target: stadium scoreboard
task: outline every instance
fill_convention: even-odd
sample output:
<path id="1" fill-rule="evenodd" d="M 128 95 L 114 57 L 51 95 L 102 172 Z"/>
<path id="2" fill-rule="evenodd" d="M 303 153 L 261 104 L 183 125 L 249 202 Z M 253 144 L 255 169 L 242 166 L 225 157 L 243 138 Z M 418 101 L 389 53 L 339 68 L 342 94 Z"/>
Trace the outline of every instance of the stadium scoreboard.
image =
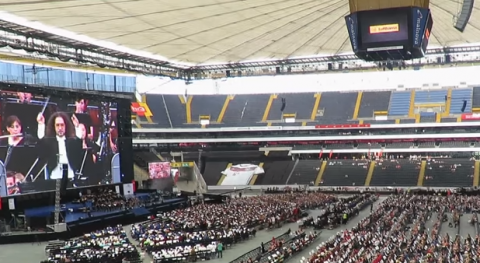
<path id="1" fill-rule="evenodd" d="M 364 10 L 352 13 L 345 17 L 346 24 L 349 35 L 352 48 L 354 52 L 358 57 L 367 61 L 406 60 L 424 57 L 428 44 L 433 24 L 433 20 L 429 9 L 421 7 L 398 7 L 392 8 L 373 10 Z"/>

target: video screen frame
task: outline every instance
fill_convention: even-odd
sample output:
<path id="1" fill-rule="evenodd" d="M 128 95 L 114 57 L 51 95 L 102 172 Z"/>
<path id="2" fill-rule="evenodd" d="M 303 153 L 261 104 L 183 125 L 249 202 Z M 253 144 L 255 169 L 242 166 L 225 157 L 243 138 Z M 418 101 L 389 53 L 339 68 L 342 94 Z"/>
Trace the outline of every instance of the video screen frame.
<path id="1" fill-rule="evenodd" d="M 59 89 L 0 83 L 0 121 L 2 125 L 0 133 L 0 196 L 4 197 L 43 192 L 55 190 L 55 180 L 63 176 L 63 171 L 67 171 L 69 179 L 67 188 L 89 187 L 108 184 L 129 183 L 133 180 L 133 166 L 131 144 L 131 114 L 130 109 L 131 99 L 127 96 L 119 97 L 93 92 L 86 92 L 67 89 Z M 64 140 L 65 147 L 60 147 L 59 137 L 56 120 L 63 120 Z M 67 148 L 71 150 L 62 151 L 58 148 Z M 59 161 L 66 156 L 68 161 Z M 91 163 L 98 165 L 92 169 Z M 101 171 L 94 175 L 96 170 Z"/>
<path id="2" fill-rule="evenodd" d="M 395 9 L 363 11 L 358 12 L 358 23 L 359 35 L 362 51 L 371 48 L 393 46 L 408 46 L 410 33 L 410 14 L 409 9 L 403 8 L 393 8 Z M 376 28 L 377 32 L 371 33 L 372 28 Z M 393 30 L 394 27 L 397 30 Z"/>

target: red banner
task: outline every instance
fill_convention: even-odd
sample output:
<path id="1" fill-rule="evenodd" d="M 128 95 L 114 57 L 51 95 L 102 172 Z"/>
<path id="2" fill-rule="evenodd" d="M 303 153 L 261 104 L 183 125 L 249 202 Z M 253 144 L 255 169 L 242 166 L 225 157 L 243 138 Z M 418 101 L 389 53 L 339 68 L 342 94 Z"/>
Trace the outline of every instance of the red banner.
<path id="1" fill-rule="evenodd" d="M 132 102 L 131 107 L 131 112 L 139 116 L 146 117 L 152 117 L 153 115 L 149 107 L 146 103 L 140 102 Z"/>
<path id="2" fill-rule="evenodd" d="M 480 114 L 478 113 L 469 113 L 467 114 L 462 114 L 461 117 L 462 120 L 480 120 Z"/>
<path id="3" fill-rule="evenodd" d="M 318 129 L 343 129 L 360 128 L 369 128 L 372 126 L 369 124 L 334 124 L 332 125 L 316 125 L 315 128 Z M 479 117 L 480 119 L 480 116 Z"/>

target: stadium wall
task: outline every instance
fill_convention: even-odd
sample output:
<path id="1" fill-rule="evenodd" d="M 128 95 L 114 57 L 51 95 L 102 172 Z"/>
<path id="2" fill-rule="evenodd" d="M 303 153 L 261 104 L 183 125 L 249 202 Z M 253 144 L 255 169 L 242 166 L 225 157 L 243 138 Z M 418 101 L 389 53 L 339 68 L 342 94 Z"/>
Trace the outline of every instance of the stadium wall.
<path id="1" fill-rule="evenodd" d="M 443 87 L 465 87 L 479 85 L 480 80 L 477 76 L 480 71 L 480 67 L 459 67 L 432 69 L 392 71 L 353 73 L 317 74 L 286 76 L 271 76 L 255 77 L 197 80 L 188 85 L 182 80 L 173 80 L 168 78 L 137 76 L 137 93 L 155 94 L 198 95 L 221 94 L 229 95 L 240 94 L 270 94 L 308 92 L 346 91 L 402 90 L 415 88 L 430 89 L 439 89 Z"/>

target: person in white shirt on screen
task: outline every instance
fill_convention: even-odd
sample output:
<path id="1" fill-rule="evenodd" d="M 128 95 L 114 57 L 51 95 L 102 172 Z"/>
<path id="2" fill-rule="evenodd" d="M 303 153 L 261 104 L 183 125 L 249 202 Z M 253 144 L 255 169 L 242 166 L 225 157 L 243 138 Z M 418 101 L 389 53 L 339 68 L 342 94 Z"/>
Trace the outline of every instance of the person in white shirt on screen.
<path id="1" fill-rule="evenodd" d="M 75 129 L 73 124 L 66 113 L 60 112 L 55 112 L 50 117 L 46 125 L 45 124 L 45 120 L 43 115 L 39 114 L 37 118 L 38 126 L 37 136 L 40 140 L 37 145 L 39 162 L 41 166 L 46 164 L 45 179 L 61 179 L 63 175 L 62 167 L 67 164 L 68 170 L 68 178 L 75 178 L 76 173 L 80 170 L 83 154 L 82 140 L 78 137 L 81 133 L 81 129 Z"/>

